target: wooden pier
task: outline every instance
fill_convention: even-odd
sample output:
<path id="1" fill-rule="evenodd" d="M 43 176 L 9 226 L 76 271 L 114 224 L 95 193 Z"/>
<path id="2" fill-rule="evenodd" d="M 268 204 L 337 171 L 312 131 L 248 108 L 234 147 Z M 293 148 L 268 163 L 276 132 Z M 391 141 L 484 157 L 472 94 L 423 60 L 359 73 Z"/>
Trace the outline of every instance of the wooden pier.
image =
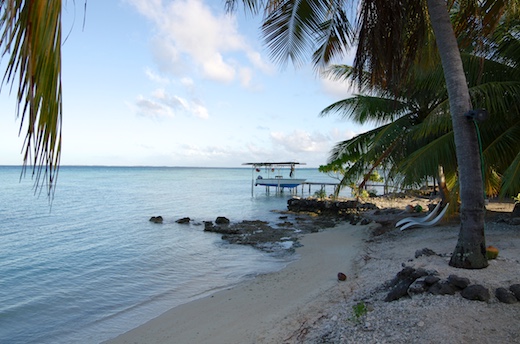
<path id="1" fill-rule="evenodd" d="M 319 192 L 323 191 L 326 195 L 326 187 L 329 186 L 333 186 L 332 191 L 329 193 L 333 195 L 336 189 L 339 185 L 339 183 L 325 182 L 307 182 L 307 181 L 301 184 L 301 194 L 304 195 L 304 190 L 307 185 L 308 187 L 308 195 L 312 195 L 311 187 L 314 186 L 320 186 Z"/>
<path id="2" fill-rule="evenodd" d="M 312 187 L 315 186 L 319 186 L 319 190 L 314 190 L 315 193 L 317 191 L 324 192 L 327 196 L 334 193 L 339 184 L 340 183 L 322 182 L 306 182 L 308 181 L 302 183 L 298 186 L 293 188 L 287 188 L 289 193 L 295 195 L 299 195 L 303 196 L 306 194 L 306 190 L 308 190 L 308 196 L 312 196 L 313 192 Z M 270 188 L 272 187 L 275 189 L 275 193 L 283 193 L 285 190 L 285 188 L 280 188 L 275 186 L 265 186 L 266 193 L 269 194 L 271 193 Z M 326 192 L 326 188 L 332 185 L 332 191 L 329 187 L 330 192 Z M 301 192 L 298 192 L 300 188 Z"/>

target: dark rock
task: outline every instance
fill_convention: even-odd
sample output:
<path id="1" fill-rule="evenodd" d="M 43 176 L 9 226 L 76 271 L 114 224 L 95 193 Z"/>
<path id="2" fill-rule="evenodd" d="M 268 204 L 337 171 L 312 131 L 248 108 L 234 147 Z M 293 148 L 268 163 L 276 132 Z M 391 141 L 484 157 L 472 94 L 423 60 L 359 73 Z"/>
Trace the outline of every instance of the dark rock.
<path id="1" fill-rule="evenodd" d="M 211 233 L 213 226 L 213 222 L 211 221 L 203 221 L 204 225 L 204 231 L 210 231 Z"/>
<path id="2" fill-rule="evenodd" d="M 424 255 L 425 256 L 429 256 L 436 255 L 436 253 L 432 250 L 428 248 L 424 248 L 421 250 L 417 250 L 415 253 L 415 258 L 419 258 L 419 257 Z"/>
<path id="3" fill-rule="evenodd" d="M 460 277 L 456 275 L 450 275 L 447 280 L 450 284 L 460 289 L 463 289 L 467 287 L 470 283 L 469 279 L 467 278 Z"/>
<path id="4" fill-rule="evenodd" d="M 150 222 L 157 223 L 162 223 L 163 221 L 163 220 L 162 216 L 156 216 L 158 217 L 152 216 L 149 220 Z"/>
<path id="5" fill-rule="evenodd" d="M 404 296 L 408 295 L 408 289 L 410 286 L 418 277 L 415 276 L 416 270 L 410 267 L 406 267 L 399 271 L 392 281 L 390 281 L 389 286 L 391 289 L 388 293 L 384 301 L 389 302 L 396 300 Z"/>
<path id="6" fill-rule="evenodd" d="M 227 226 L 212 226 L 210 227 L 206 228 L 203 230 L 210 232 L 229 235 L 235 235 L 240 233 L 239 229 L 233 228 L 231 228 Z M 226 240 L 228 239 L 223 239 Z"/>
<path id="7" fill-rule="evenodd" d="M 511 218 L 520 218 L 520 203 L 516 203 L 511 214 Z"/>
<path id="8" fill-rule="evenodd" d="M 505 303 L 509 304 L 516 303 L 517 299 L 513 293 L 509 290 L 505 288 L 501 287 L 496 289 L 495 294 L 495 295 L 499 301 Z"/>
<path id="9" fill-rule="evenodd" d="M 441 280 L 440 279 L 440 278 L 436 276 L 430 275 L 429 275 L 425 277 L 425 283 L 429 285 L 429 286 L 433 285 Z"/>
<path id="10" fill-rule="evenodd" d="M 518 301 L 519 300 L 520 302 L 520 284 L 514 284 L 510 286 L 509 290 L 514 294 Z"/>
<path id="11" fill-rule="evenodd" d="M 413 282 L 413 280 L 401 280 L 390 290 L 384 300 L 385 302 L 389 302 L 397 300 L 404 296 L 408 295 L 408 289 Z"/>
<path id="12" fill-rule="evenodd" d="M 347 277 L 344 273 L 340 272 L 337 275 L 339 281 L 344 281 L 348 278 Z"/>
<path id="13" fill-rule="evenodd" d="M 425 282 L 426 277 L 421 277 L 417 279 L 408 287 L 407 293 L 410 297 L 411 296 L 423 293 L 427 291 L 429 287 L 429 285 Z"/>
<path id="14" fill-rule="evenodd" d="M 368 204 L 360 204 L 359 202 L 351 200 L 345 201 L 332 201 L 328 199 L 322 199 L 308 198 L 304 199 L 300 198 L 292 198 L 287 201 L 288 210 L 296 212 L 309 212 L 322 213 L 337 214 L 341 212 L 352 210 L 357 210 L 358 208 L 369 209 L 373 209 L 374 205 Z"/>
<path id="15" fill-rule="evenodd" d="M 190 222 L 192 220 L 188 217 L 186 217 L 176 220 L 176 223 L 182 224 L 186 224 Z"/>
<path id="16" fill-rule="evenodd" d="M 436 295 L 453 295 L 457 292 L 457 288 L 452 285 L 447 281 L 442 280 L 432 285 L 428 290 L 431 294 Z"/>
<path id="17" fill-rule="evenodd" d="M 465 288 L 461 291 L 461 296 L 469 300 L 482 301 L 487 302 L 490 298 L 490 294 L 488 289 L 481 285 L 475 284 L 476 285 L 471 285 Z"/>
<path id="18" fill-rule="evenodd" d="M 422 268 L 421 268 L 414 270 L 412 274 L 412 278 L 416 279 L 430 275 L 431 273 Z"/>
<path id="19" fill-rule="evenodd" d="M 371 220 L 367 219 L 368 218 L 363 218 L 360 223 L 360 225 L 367 225 L 371 223 Z"/>
<path id="20" fill-rule="evenodd" d="M 222 217 L 220 216 L 216 218 L 215 222 L 217 225 L 228 224 L 230 223 L 230 220 L 225 217 Z"/>

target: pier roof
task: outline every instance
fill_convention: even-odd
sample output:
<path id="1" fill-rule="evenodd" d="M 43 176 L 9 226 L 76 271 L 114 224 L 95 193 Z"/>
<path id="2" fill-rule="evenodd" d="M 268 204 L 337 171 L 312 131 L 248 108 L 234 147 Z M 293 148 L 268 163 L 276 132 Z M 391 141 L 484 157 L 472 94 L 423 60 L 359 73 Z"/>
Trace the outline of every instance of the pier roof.
<path id="1" fill-rule="evenodd" d="M 290 162 L 262 162 L 248 163 L 244 163 L 241 165 L 260 166 L 271 166 L 293 165 L 306 165 L 306 163 L 294 162 L 288 161 Z"/>

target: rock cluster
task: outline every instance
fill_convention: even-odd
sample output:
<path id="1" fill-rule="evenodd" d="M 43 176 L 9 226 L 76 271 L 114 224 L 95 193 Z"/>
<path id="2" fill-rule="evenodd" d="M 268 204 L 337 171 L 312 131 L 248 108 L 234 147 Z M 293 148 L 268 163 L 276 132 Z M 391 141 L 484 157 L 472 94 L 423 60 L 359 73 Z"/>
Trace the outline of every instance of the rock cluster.
<path id="1" fill-rule="evenodd" d="M 374 209 L 378 209 L 376 205 L 372 203 L 365 203 L 354 200 L 337 200 L 313 198 L 300 198 L 296 197 L 288 200 L 288 210 L 295 212 L 314 212 L 320 214 L 337 214 L 346 213 L 354 211 L 358 211 Z"/>
<path id="2" fill-rule="evenodd" d="M 450 275 L 445 279 L 441 279 L 436 270 L 427 270 L 420 268 L 416 269 L 408 266 L 402 269 L 395 277 L 383 287 L 389 289 L 384 301 L 389 302 L 394 301 L 406 296 L 411 296 L 423 293 L 429 293 L 435 295 L 455 295 L 458 291 L 464 299 L 480 301 L 488 302 L 491 298 L 490 291 L 485 287 L 479 284 L 471 284 L 469 279 L 455 275 Z M 501 287 L 496 289 L 495 294 L 496 298 L 501 302 L 510 304 L 520 301 L 520 284 L 513 284 L 508 289 Z"/>
<path id="3" fill-rule="evenodd" d="M 235 244 L 249 245 L 262 250 L 270 252 L 284 252 L 288 251 L 292 252 L 297 245 L 299 235 L 308 231 L 303 228 L 306 226 L 298 226 L 298 230 L 292 222 L 286 221 L 279 224 L 275 227 L 271 226 L 268 222 L 256 220 L 254 221 L 244 221 L 237 223 L 231 223 L 227 218 L 219 217 L 214 221 L 204 221 L 204 231 L 222 234 L 222 239 L 230 243 Z"/>
<path id="4" fill-rule="evenodd" d="M 175 221 L 177 223 L 182 224 L 186 224 L 190 223 L 191 219 L 188 217 L 184 217 L 182 218 L 181 218 Z"/>
<path id="5" fill-rule="evenodd" d="M 163 217 L 161 216 L 152 216 L 149 220 L 150 222 L 157 223 L 162 223 L 163 221 Z"/>

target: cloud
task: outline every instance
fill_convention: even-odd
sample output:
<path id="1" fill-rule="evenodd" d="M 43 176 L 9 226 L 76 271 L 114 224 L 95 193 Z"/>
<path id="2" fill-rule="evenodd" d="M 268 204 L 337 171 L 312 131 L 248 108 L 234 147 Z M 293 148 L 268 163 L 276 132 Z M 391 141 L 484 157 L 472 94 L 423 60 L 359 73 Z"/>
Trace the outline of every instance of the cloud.
<path id="1" fill-rule="evenodd" d="M 251 77 L 251 73 L 245 75 L 244 68 L 254 68 L 268 73 L 271 69 L 270 64 L 263 60 L 261 54 L 251 48 L 244 36 L 239 33 L 236 17 L 222 11 L 215 14 L 203 0 L 177 0 L 165 2 L 158 0 L 126 0 L 132 5 L 144 16 L 152 22 L 155 32 L 155 36 L 151 43 L 155 59 L 161 72 L 177 75 L 183 75 L 197 72 L 204 77 L 215 81 L 229 83 L 239 78 L 242 84 L 247 86 Z"/>
<path id="2" fill-rule="evenodd" d="M 289 152 L 297 153 L 306 152 L 327 152 L 330 148 L 331 141 L 327 136 L 317 132 L 312 134 L 302 130 L 296 130 L 291 133 L 287 134 L 280 132 L 272 132 L 271 137 L 275 145 L 282 147 Z"/>
<path id="3" fill-rule="evenodd" d="M 148 79 L 160 84 L 169 84 L 169 79 L 161 76 L 159 75 L 149 68 L 145 68 L 145 73 Z"/>
<path id="4" fill-rule="evenodd" d="M 171 108 L 151 99 L 144 98 L 143 96 L 139 96 L 136 101 L 135 105 L 137 108 L 137 113 L 142 116 L 146 117 L 155 118 L 165 118 L 169 117 L 170 118 L 174 117 L 174 114 Z"/>
<path id="5" fill-rule="evenodd" d="M 209 119 L 209 113 L 207 109 L 200 102 L 188 100 L 179 96 L 170 94 L 163 89 L 156 89 L 151 95 L 150 97 L 139 96 L 135 104 L 137 108 L 136 112 L 141 116 L 155 118 L 173 118 L 177 114 L 187 114 L 194 117 L 202 119 Z"/>

